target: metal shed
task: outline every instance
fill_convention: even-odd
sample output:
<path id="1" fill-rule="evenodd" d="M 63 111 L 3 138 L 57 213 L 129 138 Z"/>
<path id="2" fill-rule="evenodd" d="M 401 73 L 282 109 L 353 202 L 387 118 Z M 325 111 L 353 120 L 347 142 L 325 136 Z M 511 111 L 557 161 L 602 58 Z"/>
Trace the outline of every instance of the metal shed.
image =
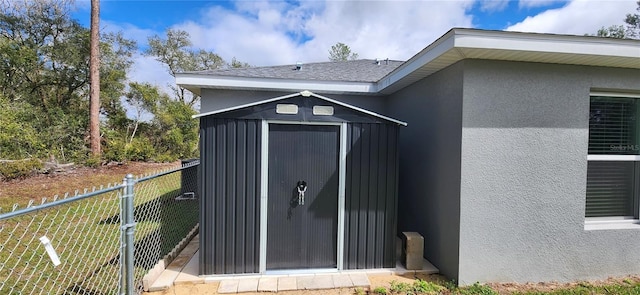
<path id="1" fill-rule="evenodd" d="M 200 142 L 201 164 L 199 178 L 201 207 L 200 214 L 200 275 L 228 274 L 381 268 L 396 267 L 396 238 L 398 175 L 398 128 L 406 123 L 306 91 L 253 103 L 197 115 L 200 119 Z"/>

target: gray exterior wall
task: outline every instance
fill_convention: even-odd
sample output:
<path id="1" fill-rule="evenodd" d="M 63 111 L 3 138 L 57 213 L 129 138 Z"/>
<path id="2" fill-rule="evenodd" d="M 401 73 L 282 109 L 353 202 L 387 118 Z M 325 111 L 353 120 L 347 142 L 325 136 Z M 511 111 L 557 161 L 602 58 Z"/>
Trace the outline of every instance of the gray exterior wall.
<path id="1" fill-rule="evenodd" d="M 640 229 L 612 230 L 584 230 L 588 138 L 589 96 L 592 89 L 640 90 L 640 71 L 620 69 L 529 63 L 468 60 L 464 62 L 464 96 L 462 108 L 462 129 L 460 197 L 459 283 L 464 284 L 492 281 L 564 281 L 588 279 L 601 279 L 611 276 L 640 273 Z M 448 199 L 447 195 L 439 195 L 440 200 Z"/>
<path id="2" fill-rule="evenodd" d="M 237 106 L 261 101 L 286 95 L 292 94 L 294 92 L 247 91 L 226 90 L 202 89 L 202 97 L 200 109 L 200 113 L 205 113 L 213 111 Z M 340 94 L 324 94 L 317 91 L 317 94 L 374 112 L 385 114 L 385 102 L 384 97 L 380 96 L 338 95 Z M 304 89 L 299 90 L 303 91 Z"/>
<path id="3" fill-rule="evenodd" d="M 401 128 L 399 145 L 400 155 L 398 222 L 398 232 L 409 231 L 416 231 L 424 236 L 425 257 L 439 269 L 441 273 L 451 278 L 457 278 L 459 257 L 458 250 L 459 241 L 460 193 L 460 166 L 462 115 L 462 63 L 458 63 L 409 86 L 393 95 L 388 99 L 389 114 L 407 122 L 409 126 Z"/>

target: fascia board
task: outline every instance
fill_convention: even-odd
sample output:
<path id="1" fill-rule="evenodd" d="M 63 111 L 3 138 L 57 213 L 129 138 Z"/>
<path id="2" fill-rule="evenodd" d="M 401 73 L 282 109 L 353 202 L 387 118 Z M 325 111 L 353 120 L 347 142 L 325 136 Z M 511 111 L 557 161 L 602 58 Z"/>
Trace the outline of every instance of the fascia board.
<path id="1" fill-rule="evenodd" d="M 305 80 L 279 79 L 240 77 L 227 77 L 202 75 L 189 73 L 190 74 L 176 74 L 176 83 L 181 86 L 187 88 L 192 88 L 196 87 L 203 88 L 232 89 L 291 91 L 298 91 L 303 90 L 316 91 L 326 93 L 352 93 L 375 94 L 377 90 L 375 83 L 365 82 L 333 81 Z"/>
<path id="2" fill-rule="evenodd" d="M 378 92 L 381 91 L 390 86 L 424 66 L 435 60 L 448 51 L 453 49 L 455 44 L 455 31 L 451 30 L 442 37 L 415 55 L 379 81 L 376 86 Z"/>
<path id="3" fill-rule="evenodd" d="M 552 35 L 500 32 L 500 35 L 493 32 L 462 31 L 456 34 L 454 47 L 462 49 L 466 48 L 481 49 L 496 51 L 504 50 L 510 51 L 537 52 L 555 54 L 569 54 L 633 58 L 640 58 L 640 42 L 633 40 L 612 40 L 604 38 Z"/>

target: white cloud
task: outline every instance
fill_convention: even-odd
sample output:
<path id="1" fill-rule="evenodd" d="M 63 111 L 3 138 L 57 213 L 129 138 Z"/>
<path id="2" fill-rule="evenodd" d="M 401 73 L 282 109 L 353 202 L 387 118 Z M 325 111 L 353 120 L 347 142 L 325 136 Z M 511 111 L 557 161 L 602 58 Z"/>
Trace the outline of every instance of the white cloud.
<path id="1" fill-rule="evenodd" d="M 480 10 L 490 12 L 501 11 L 508 7 L 509 1 L 510 0 L 481 0 L 480 3 Z"/>
<path id="2" fill-rule="evenodd" d="M 567 0 L 519 0 L 518 3 L 519 8 L 526 8 L 524 9 L 530 8 L 534 8 L 548 6 L 555 3 L 567 2 Z"/>
<path id="3" fill-rule="evenodd" d="M 157 61 L 152 57 L 137 54 L 133 57 L 134 63 L 128 73 L 128 80 L 142 83 L 145 82 L 158 86 L 163 91 L 168 94 L 172 95 L 172 89 L 168 86 L 175 85 L 175 79 L 169 74 L 167 69 L 164 65 Z"/>
<path id="4" fill-rule="evenodd" d="M 348 45 L 363 58 L 376 58 L 407 59 L 453 27 L 470 27 L 472 23 L 472 16 L 467 14 L 473 3 L 468 1 L 331 1 L 323 2 L 311 1 L 294 4 L 283 2 L 251 1 L 236 2 L 236 9 L 232 10 L 219 7 L 211 7 L 201 19 L 190 21 L 175 25 L 174 28 L 185 30 L 190 33 L 195 47 L 212 50 L 229 60 L 233 57 L 256 66 L 280 64 L 292 64 L 298 61 L 306 62 L 327 61 L 329 48 L 338 41 Z"/>
<path id="5" fill-rule="evenodd" d="M 143 29 L 131 24 L 125 23 L 118 23 L 112 22 L 105 20 L 101 20 L 100 24 L 101 30 L 101 34 L 109 32 L 115 32 L 113 33 L 121 32 L 126 39 L 134 40 L 140 48 L 140 46 L 146 47 L 147 42 L 147 38 L 155 34 L 162 34 L 162 32 L 157 32 L 153 30 L 149 29 Z"/>
<path id="6" fill-rule="evenodd" d="M 569 34 L 579 35 L 590 34 L 595 34 L 599 28 L 617 24 L 622 24 L 626 14 L 635 10 L 637 3 L 633 0 L 612 0 L 602 1 L 574 0 L 569 2 L 564 6 L 560 8 L 547 10 L 539 14 L 527 17 L 526 19 L 519 23 L 510 26 L 505 30 L 514 31 L 546 33 Z"/>
<path id="7" fill-rule="evenodd" d="M 346 43 L 363 58 L 387 58 L 404 60 L 409 58 L 453 27 L 468 27 L 472 25 L 472 17 L 466 13 L 473 3 L 460 1 L 418 1 L 399 2 L 381 1 L 361 2 L 336 1 L 327 3 L 324 11 L 320 14 L 315 15 L 307 24 L 308 34 L 315 36 L 312 40 L 304 44 L 302 49 L 320 60 L 327 60 L 329 47 L 337 42 Z"/>

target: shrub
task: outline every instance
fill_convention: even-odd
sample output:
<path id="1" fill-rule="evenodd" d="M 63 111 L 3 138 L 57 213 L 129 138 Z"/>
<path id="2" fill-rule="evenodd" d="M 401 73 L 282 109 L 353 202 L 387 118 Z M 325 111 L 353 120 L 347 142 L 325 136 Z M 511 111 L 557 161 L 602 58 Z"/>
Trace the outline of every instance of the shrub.
<path id="1" fill-rule="evenodd" d="M 46 155 L 47 147 L 45 143 L 46 138 L 36 126 L 37 118 L 34 114 L 40 111 L 24 101 L 10 102 L 0 95 L 0 158 L 9 159 L 21 159 L 29 157 L 41 157 Z"/>
<path id="2" fill-rule="evenodd" d="M 4 162 L 0 162 L 0 177 L 5 180 L 8 180 L 22 178 L 35 174 L 38 170 L 43 168 L 43 163 L 37 159 L 24 159 L 26 160 L 21 160 Z"/>
<path id="3" fill-rule="evenodd" d="M 419 280 L 414 281 L 412 286 L 415 293 L 428 293 L 426 294 L 438 293 L 446 289 L 446 288 L 437 284 L 433 282 L 428 282 L 421 279 L 417 279 Z"/>
<path id="4" fill-rule="evenodd" d="M 100 157 L 91 156 L 87 158 L 84 163 L 86 167 L 96 168 L 100 166 L 101 165 L 101 161 Z"/>
<path id="5" fill-rule="evenodd" d="M 127 159 L 126 150 L 126 142 L 123 136 L 112 130 L 108 130 L 105 134 L 103 138 L 105 141 L 103 153 L 103 158 L 107 161 L 123 162 Z"/>
<path id="6" fill-rule="evenodd" d="M 165 163 L 170 162 L 176 161 L 179 158 L 176 156 L 168 153 L 164 153 L 155 157 L 154 160 L 157 162 Z"/>
<path id="7" fill-rule="evenodd" d="M 145 161 L 149 160 L 154 156 L 156 152 L 151 142 L 146 138 L 134 138 L 133 141 L 125 146 L 125 152 L 127 160 L 138 161 Z"/>
<path id="8" fill-rule="evenodd" d="M 402 282 L 398 282 L 394 280 L 390 282 L 390 286 L 389 291 L 396 293 L 406 293 L 411 292 L 412 294 L 413 287 L 407 283 Z"/>
<path id="9" fill-rule="evenodd" d="M 384 287 L 375 287 L 377 288 L 373 289 L 373 293 L 376 294 L 388 294 L 388 292 L 386 288 Z"/>
<path id="10" fill-rule="evenodd" d="M 459 293 L 465 295 L 498 295 L 498 293 L 490 287 L 477 282 L 472 285 L 467 287 L 459 288 Z"/>

